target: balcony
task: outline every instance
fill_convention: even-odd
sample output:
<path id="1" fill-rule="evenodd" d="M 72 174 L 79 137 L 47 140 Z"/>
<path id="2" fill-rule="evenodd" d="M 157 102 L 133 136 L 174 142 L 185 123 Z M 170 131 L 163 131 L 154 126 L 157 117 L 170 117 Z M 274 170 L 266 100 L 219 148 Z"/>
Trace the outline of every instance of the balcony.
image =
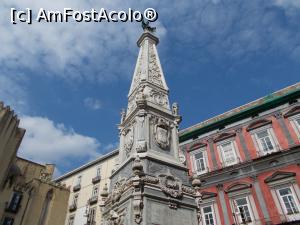
<path id="1" fill-rule="evenodd" d="M 95 184 L 99 182 L 100 182 L 101 178 L 101 176 L 97 176 L 92 179 L 92 183 Z"/>
<path id="2" fill-rule="evenodd" d="M 97 203 L 98 199 L 98 196 L 92 196 L 88 201 L 90 205 Z"/>
<path id="3" fill-rule="evenodd" d="M 77 209 L 77 205 L 73 203 L 73 204 L 69 206 L 69 211 L 72 212 L 76 210 Z"/>
<path id="4" fill-rule="evenodd" d="M 76 192 L 80 190 L 81 189 L 81 185 L 79 184 L 75 185 L 73 188 L 73 192 Z"/>

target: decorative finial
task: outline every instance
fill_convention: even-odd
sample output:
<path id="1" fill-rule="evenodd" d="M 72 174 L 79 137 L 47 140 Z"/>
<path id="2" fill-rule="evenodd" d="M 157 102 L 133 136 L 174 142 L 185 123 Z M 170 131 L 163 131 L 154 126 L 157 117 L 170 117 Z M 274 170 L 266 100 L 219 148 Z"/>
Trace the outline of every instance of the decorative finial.
<path id="1" fill-rule="evenodd" d="M 143 18 L 142 23 L 142 27 L 144 31 L 148 31 L 152 33 L 156 31 L 156 27 L 152 27 L 148 24 L 150 23 L 149 20 L 146 20 L 146 22 Z"/>

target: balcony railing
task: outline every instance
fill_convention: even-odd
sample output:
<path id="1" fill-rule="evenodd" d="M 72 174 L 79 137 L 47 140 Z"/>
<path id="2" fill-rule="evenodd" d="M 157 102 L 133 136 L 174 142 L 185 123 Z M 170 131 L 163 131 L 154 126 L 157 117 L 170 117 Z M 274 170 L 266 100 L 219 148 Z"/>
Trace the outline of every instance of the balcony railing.
<path id="1" fill-rule="evenodd" d="M 81 189 L 81 185 L 79 184 L 75 185 L 73 188 L 73 192 L 76 192 L 80 190 Z"/>
<path id="2" fill-rule="evenodd" d="M 98 196 L 92 196 L 88 201 L 89 204 L 93 204 L 97 203 L 98 199 Z"/>
<path id="3" fill-rule="evenodd" d="M 97 176 L 93 178 L 92 181 L 93 184 L 100 182 L 101 178 L 101 176 Z"/>
<path id="4" fill-rule="evenodd" d="M 72 203 L 69 207 L 69 211 L 72 212 L 76 210 L 77 209 L 77 205 L 73 203 L 73 205 Z"/>

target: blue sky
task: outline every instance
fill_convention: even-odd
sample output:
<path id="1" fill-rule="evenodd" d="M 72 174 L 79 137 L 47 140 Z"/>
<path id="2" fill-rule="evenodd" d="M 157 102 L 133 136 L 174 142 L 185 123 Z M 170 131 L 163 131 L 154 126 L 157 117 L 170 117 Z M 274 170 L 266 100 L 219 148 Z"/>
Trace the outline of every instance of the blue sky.
<path id="1" fill-rule="evenodd" d="M 171 102 L 178 101 L 183 120 L 180 128 L 184 128 L 295 83 L 299 82 L 300 64 L 300 0 L 217 0 L 163 1 L 103 0 L 99 1 L 93 0 L 86 1 L 74 0 L 50 1 L 37 2 L 30 0 L 5 0 L 0 3 L 0 99 L 13 108 L 18 114 L 21 120 L 21 126 L 28 129 L 18 155 L 40 162 L 56 163 L 58 170 L 57 174 L 61 174 L 115 148 L 118 143 L 118 134 L 117 125 L 120 120 L 120 109 L 126 107 L 128 91 L 138 52 L 136 41 L 142 31 L 139 23 L 107 23 L 75 24 L 35 23 L 31 25 L 20 24 L 14 25 L 10 24 L 10 8 L 24 9 L 28 7 L 34 10 L 43 7 L 50 10 L 62 9 L 64 7 L 85 10 L 104 7 L 115 10 L 132 8 L 142 10 L 151 7 L 158 11 L 159 19 L 155 24 L 160 41 L 158 49 L 162 65 L 170 91 Z"/>

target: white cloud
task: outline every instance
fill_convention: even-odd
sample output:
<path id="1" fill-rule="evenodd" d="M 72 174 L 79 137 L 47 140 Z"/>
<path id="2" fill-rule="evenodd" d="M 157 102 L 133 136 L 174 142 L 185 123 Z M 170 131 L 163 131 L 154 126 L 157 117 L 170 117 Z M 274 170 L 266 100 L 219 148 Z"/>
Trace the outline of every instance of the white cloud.
<path id="1" fill-rule="evenodd" d="M 6 77 L 5 75 L 0 76 L 0 101 L 4 101 L 5 105 L 9 105 L 12 109 L 17 111 L 18 114 L 21 111 L 25 112 L 27 109 L 28 98 L 26 88 L 20 84 L 26 82 L 22 76 L 15 75 L 14 77 L 9 77 L 6 73 Z"/>
<path id="2" fill-rule="evenodd" d="M 84 105 L 89 108 L 93 110 L 97 110 L 102 108 L 102 104 L 100 100 L 99 99 L 95 99 L 90 97 L 88 97 L 84 99 Z"/>
<path id="3" fill-rule="evenodd" d="M 136 53 L 135 43 L 138 35 L 141 31 L 140 25 L 135 23 L 109 23 L 105 22 L 97 23 L 41 23 L 33 22 L 33 25 L 21 24 L 13 25 L 10 21 L 10 8 L 13 7 L 20 10 L 28 8 L 32 9 L 36 14 L 41 7 L 47 10 L 58 10 L 63 11 L 63 8 L 71 8 L 75 10 L 89 10 L 92 8 L 99 9 L 102 7 L 113 10 L 121 9 L 126 10 L 132 5 L 137 5 L 130 0 L 125 2 L 120 0 L 110 1 L 101 1 L 91 0 L 87 1 L 73 0 L 52 1 L 52 0 L 39 1 L 27 0 L 20 1 L 16 0 L 4 0 L 1 2 L 0 15 L 0 41 L 1 45 L 0 62 L 2 66 L 11 70 L 22 69 L 31 70 L 40 75 L 45 76 L 54 76 L 63 78 L 70 81 L 80 81 L 85 80 L 94 82 L 110 80 L 128 76 L 130 74 L 120 72 L 125 68 L 132 70 L 132 65 L 128 65 L 125 60 L 119 58 L 126 53 L 126 57 L 135 57 L 127 53 Z"/>
<path id="4" fill-rule="evenodd" d="M 295 7 L 300 8 L 300 1 L 298 0 L 275 0 L 275 3 L 280 6 L 289 7 Z"/>
<path id="5" fill-rule="evenodd" d="M 60 167 L 71 161 L 80 157 L 82 159 L 89 160 L 100 155 L 97 151 L 100 147 L 99 141 L 94 138 L 82 135 L 77 133 L 71 128 L 66 128 L 64 124 L 57 124 L 47 118 L 24 116 L 20 118 L 20 126 L 27 130 L 19 151 L 20 156 L 31 159 L 31 160 L 43 163 L 55 163 Z"/>

